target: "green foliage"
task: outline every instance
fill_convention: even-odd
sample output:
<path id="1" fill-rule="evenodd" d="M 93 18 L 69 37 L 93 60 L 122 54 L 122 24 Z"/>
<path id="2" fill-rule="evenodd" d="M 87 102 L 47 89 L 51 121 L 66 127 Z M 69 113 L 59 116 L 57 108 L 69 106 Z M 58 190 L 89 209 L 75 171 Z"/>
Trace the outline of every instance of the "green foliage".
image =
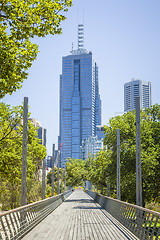
<path id="1" fill-rule="evenodd" d="M 66 181 L 67 186 L 74 187 L 74 186 L 78 186 L 82 185 L 85 180 L 86 180 L 87 172 L 85 168 L 86 162 L 84 160 L 78 159 L 69 159 L 66 164 L 66 170 L 67 174 Z"/>
<path id="2" fill-rule="evenodd" d="M 121 165 L 121 196 L 122 200 L 130 202 L 135 203 L 136 195 L 136 136 L 135 115 L 135 111 L 126 113 L 122 116 L 118 116 L 110 120 L 109 124 L 105 128 L 106 135 L 104 141 L 108 148 L 107 152 L 111 151 L 109 159 L 107 161 L 107 168 L 105 172 L 110 175 L 111 194 L 115 195 L 116 189 L 116 179 L 117 175 L 116 171 L 117 165 L 117 134 L 116 134 L 118 127 L 120 130 L 121 152 L 120 151 Z M 143 203 L 143 207 L 145 204 L 145 202 L 149 202 L 156 199 L 160 194 L 160 140 L 160 106 L 156 104 L 150 108 L 146 109 L 145 111 L 141 111 L 141 157 L 142 165 Z M 100 154 L 96 161 L 98 161 L 98 159 L 103 153 Z M 101 174 L 105 177 L 105 174 Z"/>
<path id="3" fill-rule="evenodd" d="M 0 163 L 0 180 L 1 184 L 0 193 L 0 201 L 5 209 L 8 206 L 11 206 L 8 208 L 14 208 L 20 205 L 20 196 L 19 198 L 21 182 L 22 158 L 22 150 L 23 130 L 22 121 L 23 107 L 21 106 L 10 108 L 10 106 L 0 102 L 0 150 L 1 154 Z M 31 198 L 32 192 L 34 188 L 38 188 L 36 185 L 36 181 L 38 181 L 39 174 L 39 170 L 41 166 L 42 159 L 46 157 L 46 149 L 43 145 L 39 144 L 39 140 L 37 137 L 37 130 L 29 120 L 28 122 L 28 139 L 27 162 L 27 171 L 28 193 L 28 202 L 31 202 Z M 33 200 L 35 200 L 37 194 L 35 190 Z M 10 192 L 9 194 L 5 194 L 5 192 Z M 7 198 L 7 203 L 5 202 Z"/>
<path id="4" fill-rule="evenodd" d="M 67 185 L 73 187 L 82 185 L 87 180 L 91 181 L 100 190 L 105 194 L 107 189 L 107 184 L 110 184 L 111 197 L 116 198 L 117 170 L 117 129 L 120 129 L 120 143 L 121 149 L 120 154 L 121 164 L 120 162 L 121 178 L 121 200 L 136 204 L 136 128 L 135 111 L 133 111 L 111 119 L 105 129 L 105 136 L 104 143 L 107 147 L 106 150 L 102 150 L 95 156 L 91 156 L 85 161 L 78 159 L 69 159 L 66 164 L 67 180 Z M 157 104 L 141 112 L 141 161 L 142 169 L 143 207 L 147 203 L 158 204 L 160 197 L 160 105 Z M 51 183 L 51 172 L 48 176 L 48 183 Z"/>
<path id="5" fill-rule="evenodd" d="M 38 51 L 38 45 L 31 43 L 31 38 L 38 37 L 44 37 L 49 34 L 59 34 L 63 31 L 60 26 L 61 22 L 65 20 L 66 18 L 64 14 L 72 4 L 72 0 L 29 0 L 6 0 L 0 2 L 0 98 L 4 97 L 8 93 L 12 94 L 12 92 L 21 87 L 23 80 L 27 78 L 27 70 L 31 67 L 32 63 L 36 58 Z"/>
<path id="6" fill-rule="evenodd" d="M 47 185 L 48 183 L 51 187 L 52 183 L 52 169 L 48 172 L 47 177 Z M 57 167 L 55 167 L 54 178 L 55 183 L 57 180 Z M 60 170 L 60 178 L 61 176 L 61 168 Z"/>
<path id="7" fill-rule="evenodd" d="M 106 151 L 111 151 L 110 156 L 110 163 L 107 170 L 110 177 L 110 184 L 111 196 L 116 196 L 116 189 L 117 167 L 117 129 L 120 129 L 121 153 L 120 151 L 121 165 L 121 199 L 125 201 L 131 202 L 135 202 L 136 191 L 135 187 L 136 187 L 135 177 L 136 169 L 136 135 L 135 116 L 135 112 L 129 112 L 125 114 L 124 115 L 115 117 L 110 120 L 108 126 L 105 127 L 106 135 L 104 142 L 107 146 L 108 150 Z"/>
<path id="8" fill-rule="evenodd" d="M 48 198 L 52 196 L 52 187 L 48 184 L 46 184 L 46 190 L 45 197 Z"/>
<path id="9" fill-rule="evenodd" d="M 8 181 L 0 181 L 0 202 L 2 205 L 2 210 L 7 210 L 16 208 L 19 204 L 21 196 L 21 188 L 20 184 L 16 183 L 11 183 Z"/>
<path id="10" fill-rule="evenodd" d="M 46 193 L 46 197 L 51 197 L 52 191 L 52 169 L 48 172 L 47 177 L 47 183 L 48 187 L 47 185 L 48 192 Z M 58 168 L 56 167 L 55 166 L 54 177 L 54 195 L 57 195 L 57 174 Z M 62 172 L 62 168 L 59 168 L 59 177 L 60 190 L 61 192 L 61 180 Z M 64 177 L 65 172 L 63 168 L 63 190 L 64 188 L 64 181 L 65 175 Z"/>
<path id="11" fill-rule="evenodd" d="M 18 41 L 15 37 L 16 36 L 9 35 L 8 36 L 6 32 L 7 30 L 7 26 L 3 26 L 0 22 L 0 98 L 3 98 L 7 93 L 12 94 L 12 92 L 16 91 L 16 89 L 20 89 L 22 86 L 23 81 L 25 78 L 26 80 L 28 75 L 27 70 L 31 67 L 32 63 L 36 58 L 38 51 L 38 46 L 35 44 L 31 43 L 29 39 L 23 40 L 19 39 Z"/>
<path id="12" fill-rule="evenodd" d="M 33 182 L 33 177 L 32 179 L 28 179 L 27 182 L 27 201 L 28 203 L 32 203 L 38 201 L 42 199 L 42 182 L 35 178 L 34 177 L 34 181 Z"/>
<path id="13" fill-rule="evenodd" d="M 107 184 L 108 170 L 107 172 L 109 161 L 109 152 L 107 151 L 100 151 L 97 155 L 93 157 L 89 157 L 86 162 L 86 168 L 88 172 L 88 180 L 89 180 L 93 183 L 94 183 L 99 186 L 102 185 L 105 187 L 107 186 Z"/>

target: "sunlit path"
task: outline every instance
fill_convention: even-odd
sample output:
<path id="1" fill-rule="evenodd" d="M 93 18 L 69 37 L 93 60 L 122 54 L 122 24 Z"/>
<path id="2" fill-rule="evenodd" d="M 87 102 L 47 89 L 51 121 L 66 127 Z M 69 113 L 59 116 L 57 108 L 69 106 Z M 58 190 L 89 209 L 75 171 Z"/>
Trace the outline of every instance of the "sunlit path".
<path id="1" fill-rule="evenodd" d="M 58 240 L 82 240 L 89 239 L 93 240 L 104 239 L 111 239 L 116 240 L 123 239 L 121 240 L 130 239 L 138 239 L 128 230 L 103 209 L 88 196 L 87 194 L 80 190 L 76 190 L 60 206 L 30 232 L 22 239 L 25 240 L 53 239 Z"/>

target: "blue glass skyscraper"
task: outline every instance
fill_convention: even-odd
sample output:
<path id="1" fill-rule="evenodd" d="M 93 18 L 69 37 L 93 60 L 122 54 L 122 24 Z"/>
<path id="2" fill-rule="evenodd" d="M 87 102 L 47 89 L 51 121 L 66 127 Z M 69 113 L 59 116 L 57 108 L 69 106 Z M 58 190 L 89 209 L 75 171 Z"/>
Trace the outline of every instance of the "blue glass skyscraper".
<path id="1" fill-rule="evenodd" d="M 96 136 L 96 126 L 101 124 L 101 102 L 99 92 L 98 69 L 97 63 L 94 61 L 92 53 L 84 49 L 83 42 L 83 35 L 84 27 L 82 24 L 78 26 L 78 49 L 76 50 L 72 49 L 71 54 L 62 58 L 62 74 L 60 77 L 60 134 L 59 143 L 62 143 L 61 154 L 61 162 L 63 159 L 63 166 L 68 158 L 80 159 L 80 148 L 82 141 L 90 136 Z"/>

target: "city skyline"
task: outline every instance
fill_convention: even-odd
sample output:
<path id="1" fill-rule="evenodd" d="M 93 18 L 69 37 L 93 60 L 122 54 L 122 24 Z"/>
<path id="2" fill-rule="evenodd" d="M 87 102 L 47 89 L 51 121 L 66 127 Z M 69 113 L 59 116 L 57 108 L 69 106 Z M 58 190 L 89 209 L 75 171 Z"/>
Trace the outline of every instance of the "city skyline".
<path id="1" fill-rule="evenodd" d="M 47 147 L 48 155 L 51 155 L 52 148 L 52 144 L 55 143 L 57 149 L 57 142 L 59 119 L 58 120 L 59 112 L 59 74 L 61 71 L 61 58 L 69 53 L 72 48 L 72 41 L 77 46 L 77 24 L 81 22 L 84 8 L 85 39 L 84 37 L 85 46 L 88 50 L 92 50 L 99 67 L 100 90 L 101 98 L 103 103 L 102 108 L 102 124 L 107 124 L 109 118 L 113 117 L 119 112 L 123 112 L 124 106 L 124 83 L 129 82 L 131 78 L 136 78 L 152 82 L 153 100 L 153 104 L 157 103 L 160 104 L 159 90 L 160 84 L 160 70 L 159 66 L 160 52 L 160 48 L 159 44 L 160 40 L 159 26 L 160 18 L 159 12 L 160 4 L 159 0 L 149 1 L 150 0 L 140 1 L 136 0 L 132 2 L 125 0 L 118 2 L 106 0 L 102 0 L 100 4 L 92 0 L 83 0 L 79 1 L 73 1 L 73 5 L 67 13 L 67 18 L 62 25 L 62 35 L 49 36 L 45 38 L 35 38 L 34 42 L 38 44 L 40 53 L 30 69 L 28 79 L 24 81 L 22 89 L 18 90 L 11 95 L 7 95 L 2 101 L 15 106 L 22 104 L 24 97 L 28 96 L 31 115 L 32 118 L 38 119 L 47 130 Z M 79 12 L 79 22 L 78 19 L 78 10 Z"/>

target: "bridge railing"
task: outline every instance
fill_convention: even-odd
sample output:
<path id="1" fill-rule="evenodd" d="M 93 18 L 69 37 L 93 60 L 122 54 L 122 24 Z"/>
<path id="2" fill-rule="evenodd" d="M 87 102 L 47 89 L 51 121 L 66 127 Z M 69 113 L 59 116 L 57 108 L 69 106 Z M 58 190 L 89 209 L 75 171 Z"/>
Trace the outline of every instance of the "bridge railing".
<path id="1" fill-rule="evenodd" d="M 5 240 L 10 240 L 12 239 L 16 240 L 20 239 L 41 221 L 55 209 L 72 193 L 72 191 L 68 191 L 53 197 L 46 199 L 30 204 L 11 210 L 4 213 L 0 214 L 0 239 Z"/>
<path id="2" fill-rule="evenodd" d="M 87 190 L 87 194 L 89 195 L 98 203 L 105 209 L 116 219 L 120 222 L 128 229 L 138 237 L 139 239 L 144 240 L 152 239 L 153 240 L 159 240 L 160 238 L 160 213 L 131 204 L 124 202 L 108 197 L 102 195 L 92 191 Z"/>

